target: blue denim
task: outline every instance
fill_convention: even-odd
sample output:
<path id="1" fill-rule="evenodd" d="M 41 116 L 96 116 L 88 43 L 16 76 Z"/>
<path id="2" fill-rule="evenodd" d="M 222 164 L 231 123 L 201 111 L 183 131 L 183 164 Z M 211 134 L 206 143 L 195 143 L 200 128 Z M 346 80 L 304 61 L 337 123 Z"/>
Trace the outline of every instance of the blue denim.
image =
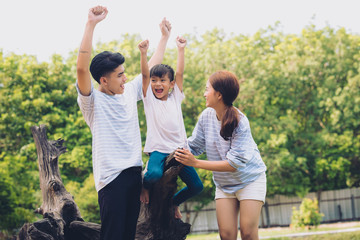
<path id="1" fill-rule="evenodd" d="M 193 167 L 188 166 L 184 166 L 178 175 L 181 179 L 187 186 L 183 188 L 175 194 L 173 198 L 173 202 L 175 205 L 179 205 L 188 199 L 200 193 L 203 189 L 203 185 L 197 173 Z M 147 171 L 144 176 L 143 180 L 143 184 L 144 188 L 149 189 L 158 181 L 160 180 L 163 175 L 164 165 L 166 159 L 169 154 L 167 153 L 163 153 L 155 151 L 151 153 L 150 152 L 150 156 L 147 168 Z"/>

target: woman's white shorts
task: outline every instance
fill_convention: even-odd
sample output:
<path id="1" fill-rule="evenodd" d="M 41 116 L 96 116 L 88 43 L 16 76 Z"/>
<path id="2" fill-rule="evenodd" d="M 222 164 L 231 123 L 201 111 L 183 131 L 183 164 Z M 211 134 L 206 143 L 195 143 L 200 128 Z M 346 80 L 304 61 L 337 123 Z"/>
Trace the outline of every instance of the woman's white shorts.
<path id="1" fill-rule="evenodd" d="M 266 176 L 265 172 L 260 175 L 258 179 L 253 182 L 249 184 L 244 188 L 239 190 L 233 194 L 229 194 L 224 192 L 220 189 L 216 187 L 215 197 L 215 201 L 216 199 L 225 198 L 237 198 L 239 201 L 247 199 L 248 200 L 257 200 L 261 201 L 265 204 L 266 190 Z"/>

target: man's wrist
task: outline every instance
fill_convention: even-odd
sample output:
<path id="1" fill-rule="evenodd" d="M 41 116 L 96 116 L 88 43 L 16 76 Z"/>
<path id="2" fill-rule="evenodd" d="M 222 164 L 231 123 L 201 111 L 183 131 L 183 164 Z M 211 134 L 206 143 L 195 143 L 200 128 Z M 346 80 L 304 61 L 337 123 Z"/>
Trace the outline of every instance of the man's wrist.
<path id="1" fill-rule="evenodd" d="M 169 39 L 170 35 L 171 34 L 167 35 L 162 35 L 161 38 L 167 40 Z"/>
<path id="2" fill-rule="evenodd" d="M 88 20 L 86 24 L 86 26 L 91 28 L 95 28 L 95 27 L 97 23 L 93 21 L 89 20 Z"/>

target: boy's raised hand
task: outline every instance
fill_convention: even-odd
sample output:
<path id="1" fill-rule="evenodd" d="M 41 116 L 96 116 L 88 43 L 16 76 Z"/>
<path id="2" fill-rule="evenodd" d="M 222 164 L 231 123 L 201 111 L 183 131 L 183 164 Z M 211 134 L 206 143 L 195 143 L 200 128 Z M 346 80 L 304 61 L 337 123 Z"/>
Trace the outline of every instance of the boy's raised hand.
<path id="1" fill-rule="evenodd" d="M 88 15 L 88 21 L 92 22 L 92 23 L 96 24 L 101 21 L 107 16 L 108 12 L 107 8 L 102 6 L 97 6 L 90 9 Z"/>
<path id="2" fill-rule="evenodd" d="M 176 43 L 178 48 L 181 49 L 185 48 L 185 47 L 187 44 L 187 40 L 183 37 L 178 36 L 176 39 Z"/>
<path id="3" fill-rule="evenodd" d="M 149 47 L 149 40 L 145 40 L 141 42 L 138 44 L 138 47 L 141 53 L 146 53 Z"/>
<path id="4" fill-rule="evenodd" d="M 163 18 L 162 22 L 159 24 L 162 35 L 168 37 L 170 36 L 171 29 L 172 27 L 171 28 L 171 23 L 167 20 L 165 19 L 167 18 Z"/>
<path id="5" fill-rule="evenodd" d="M 147 52 L 149 45 L 149 40 L 144 40 L 138 44 L 138 47 L 141 53 L 140 56 L 140 62 L 142 77 L 142 89 L 144 97 L 146 97 L 146 92 L 149 85 L 150 80 L 150 76 L 149 67 L 147 59 Z"/>

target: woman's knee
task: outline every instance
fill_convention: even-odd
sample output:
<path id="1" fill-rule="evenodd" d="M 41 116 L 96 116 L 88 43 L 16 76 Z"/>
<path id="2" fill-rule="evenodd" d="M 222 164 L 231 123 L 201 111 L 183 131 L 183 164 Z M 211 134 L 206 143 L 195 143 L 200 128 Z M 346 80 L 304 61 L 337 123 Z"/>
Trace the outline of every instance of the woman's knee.
<path id="1" fill-rule="evenodd" d="M 240 229 L 241 239 L 243 240 L 247 240 L 258 239 L 258 229 L 256 228 L 251 228 L 251 227 L 249 228 L 245 227 Z"/>
<path id="2" fill-rule="evenodd" d="M 219 234 L 221 239 L 224 240 L 236 240 L 237 238 L 237 233 L 238 233 L 237 229 L 226 229 L 222 228 L 224 229 L 219 229 Z"/>

